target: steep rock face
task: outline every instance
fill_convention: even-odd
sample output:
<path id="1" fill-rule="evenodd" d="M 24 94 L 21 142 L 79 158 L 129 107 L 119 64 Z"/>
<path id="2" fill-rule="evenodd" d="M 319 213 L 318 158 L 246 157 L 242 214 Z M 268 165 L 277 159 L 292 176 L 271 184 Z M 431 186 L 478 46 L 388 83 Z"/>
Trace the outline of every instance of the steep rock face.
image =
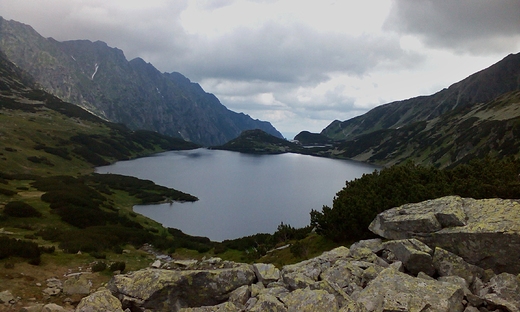
<path id="1" fill-rule="evenodd" d="M 59 42 L 51 38 L 44 38 L 28 25 L 0 18 L 0 48 L 12 62 L 33 76 L 38 83 L 47 91 L 67 101 L 83 107 L 111 121 L 123 123 L 133 129 L 146 129 L 177 137 L 208 146 L 220 145 L 236 137 L 244 130 L 259 129 L 278 137 L 283 137 L 270 123 L 253 119 L 247 115 L 228 110 L 214 95 L 206 93 L 200 86 L 178 73 L 161 73 L 155 67 L 139 58 L 127 62 L 122 50 L 115 48 L 109 48 L 105 42 L 82 40 Z"/>
<path id="2" fill-rule="evenodd" d="M 462 257 L 470 263 L 499 272 L 520 273 L 520 263 L 517 258 L 520 251 L 520 203 L 516 200 L 490 199 L 477 200 L 469 198 L 461 198 L 457 196 L 450 196 L 414 204 L 408 204 L 385 211 L 378 215 L 371 224 L 369 229 L 376 234 L 389 239 L 416 238 L 431 246 L 440 247 L 450 251 Z"/>

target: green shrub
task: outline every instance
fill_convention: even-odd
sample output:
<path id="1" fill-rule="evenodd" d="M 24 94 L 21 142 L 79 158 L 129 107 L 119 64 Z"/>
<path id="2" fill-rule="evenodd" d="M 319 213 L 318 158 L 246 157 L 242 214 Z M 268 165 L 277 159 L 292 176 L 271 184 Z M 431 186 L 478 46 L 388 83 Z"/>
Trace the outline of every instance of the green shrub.
<path id="1" fill-rule="evenodd" d="M 518 179 L 520 172 L 520 161 L 513 158 L 501 159 L 484 158 L 474 160 L 466 164 L 446 169 L 440 169 L 416 165 L 412 162 L 383 169 L 346 183 L 345 187 L 336 194 L 332 207 L 324 206 L 321 211 L 311 210 L 311 225 L 316 228 L 317 232 L 336 242 L 346 242 L 374 236 L 368 229 L 370 222 L 382 211 L 408 203 L 414 203 L 449 195 L 456 195 L 478 199 L 483 198 L 520 198 L 520 183 Z"/>
<path id="2" fill-rule="evenodd" d="M 106 255 L 105 253 L 97 252 L 90 252 L 90 255 L 95 258 L 98 259 L 106 259 Z"/>
<path id="3" fill-rule="evenodd" d="M 13 256 L 16 256 L 28 259 L 32 259 L 39 258 L 40 255 L 40 251 L 37 244 L 31 241 L 19 240 L 11 238 L 0 236 L 0 259 L 2 259 Z"/>
<path id="4" fill-rule="evenodd" d="M 26 203 L 19 201 L 13 201 L 6 204 L 4 210 L 4 214 L 11 217 L 27 218 L 32 217 L 41 217 L 42 215 L 40 212 L 30 205 Z"/>
<path id="5" fill-rule="evenodd" d="M 34 234 L 39 236 L 43 239 L 49 241 L 56 242 L 60 240 L 62 236 L 63 232 L 63 230 L 56 228 L 47 227 L 42 229 L 41 229 L 37 232 Z"/>
<path id="6" fill-rule="evenodd" d="M 7 269 L 14 269 L 15 265 L 13 262 L 7 262 L 5 263 L 4 264 L 4 268 Z"/>
<path id="7" fill-rule="evenodd" d="M 48 158 L 41 156 L 43 157 L 33 156 L 28 156 L 27 159 L 28 160 L 34 163 L 38 164 L 43 163 L 41 164 L 45 164 L 49 166 L 54 166 L 54 164 L 47 159 Z"/>
<path id="8" fill-rule="evenodd" d="M 55 246 L 40 246 L 39 248 L 42 253 L 46 253 L 51 254 L 55 252 Z"/>
<path id="9" fill-rule="evenodd" d="M 17 193 L 17 192 L 1 188 L 0 189 L 0 195 L 11 196 L 16 195 Z"/>
<path id="10" fill-rule="evenodd" d="M 123 261 L 119 262 L 115 262 L 110 265 L 109 270 L 113 272 L 116 271 L 124 272 L 122 271 L 124 271 L 126 267 L 126 263 Z"/>
<path id="11" fill-rule="evenodd" d="M 91 270 L 92 268 L 92 272 L 99 272 L 103 271 L 107 268 L 107 264 L 105 262 L 97 261 L 92 265 Z"/>

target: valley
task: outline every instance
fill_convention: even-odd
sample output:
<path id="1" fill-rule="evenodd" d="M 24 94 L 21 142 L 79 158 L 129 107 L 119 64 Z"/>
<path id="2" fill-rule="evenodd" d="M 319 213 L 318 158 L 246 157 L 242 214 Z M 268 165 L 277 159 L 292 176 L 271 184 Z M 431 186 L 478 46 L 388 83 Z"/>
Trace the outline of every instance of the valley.
<path id="1" fill-rule="evenodd" d="M 510 54 L 500 61 L 436 93 L 381 105 L 364 114 L 345 121 L 333 121 L 319 133 L 303 131 L 292 141 L 286 140 L 271 124 L 228 109 L 198 84 L 177 72 L 163 73 L 139 57 L 128 61 L 122 51 L 103 42 L 84 40 L 59 41 L 43 37 L 28 25 L 0 18 L 0 292 L 7 289 L 21 297 L 0 307 L 17 308 L 36 302 L 55 303 L 73 309 L 81 299 L 109 281 L 121 278 L 120 273 L 160 268 L 153 264 L 160 258 L 184 269 L 196 263 L 202 267 L 236 266 L 227 261 L 270 264 L 269 268 L 290 270 L 315 261 L 322 252 L 374 237 L 381 232 L 369 231 L 370 224 L 383 213 L 401 206 L 444 198 L 470 202 L 495 198 L 507 199 L 505 208 L 515 210 L 520 191 L 520 54 Z M 244 226 L 247 231 L 215 238 L 189 231 L 198 223 L 207 228 L 215 225 L 207 209 L 188 223 L 183 215 L 174 224 L 187 223 L 187 228 L 162 223 L 164 216 L 149 218 L 133 209 L 136 205 L 195 206 L 205 203 L 205 194 L 157 181 L 150 177 L 131 177 L 107 168 L 105 174 L 95 174 L 95 168 L 125 161 L 149 173 L 143 162 L 149 156 L 159 159 L 166 151 L 181 157 L 200 158 L 203 145 L 205 157 L 224 157 L 227 162 L 187 163 L 169 159 L 158 165 L 161 173 L 166 173 L 171 163 L 181 164 L 180 179 L 188 181 L 187 176 L 218 192 L 207 207 L 217 204 L 233 207 L 222 196 L 258 213 L 253 219 L 241 220 L 240 213 L 224 211 L 219 214 L 231 220 L 219 227 Z M 89 275 L 90 286 L 86 292 L 65 295 L 52 285 L 56 279 L 70 280 L 84 274 Z M 359 254 L 340 256 L 360 262 L 370 259 L 358 277 L 373 280 L 379 272 L 368 271 L 382 264 L 374 251 L 358 250 Z M 465 224 L 458 211 L 429 215 L 434 229 Z M 289 192 L 275 183 L 293 186 L 290 196 L 301 210 L 291 212 L 276 191 Z M 346 160 L 359 166 L 352 176 L 333 165 L 329 171 L 324 167 Z M 219 186 L 239 188 L 240 198 L 207 183 L 211 174 Z M 330 191 L 331 175 L 338 179 L 336 189 L 326 195 L 330 202 L 311 201 Z M 238 172 L 236 162 L 253 162 L 253 169 Z M 303 283 L 284 281 L 287 292 L 295 292 Z M 264 217 L 271 222 L 265 231 L 253 227 Z M 298 215 L 297 221 L 287 221 L 279 211 Z M 267 158 L 284 160 L 260 167 Z M 269 205 L 269 209 L 252 205 L 250 200 Z M 224 170 L 213 174 L 210 166 L 219 166 Z M 311 162 L 301 160 L 309 156 L 318 156 Z M 390 253 L 384 262 L 395 263 Z M 254 186 L 250 190 L 243 187 L 248 181 Z M 236 179 L 232 183 L 224 177 L 228 174 Z M 488 268 L 485 261 L 478 259 L 479 265 Z M 258 273 L 247 284 L 249 290 Z M 317 278 L 307 283 L 316 287 Z"/>

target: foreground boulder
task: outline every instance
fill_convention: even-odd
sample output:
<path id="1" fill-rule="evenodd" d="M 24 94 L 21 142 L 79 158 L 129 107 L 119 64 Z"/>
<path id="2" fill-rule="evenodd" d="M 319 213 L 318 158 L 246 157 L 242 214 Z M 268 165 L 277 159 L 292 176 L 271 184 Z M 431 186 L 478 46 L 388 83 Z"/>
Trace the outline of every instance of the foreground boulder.
<path id="1" fill-rule="evenodd" d="M 388 239 L 404 239 L 415 238 L 425 243 L 431 247 L 440 247 L 461 257 L 468 262 L 485 269 L 491 269 L 498 272 L 520 273 L 520 263 L 517 256 L 520 252 L 520 204 L 517 200 L 487 199 L 478 200 L 453 196 L 436 199 L 414 204 L 405 205 L 385 211 L 378 215 L 370 225 L 369 229 L 376 234 Z"/>
<path id="2" fill-rule="evenodd" d="M 75 312 L 89 312 L 104 311 L 119 312 L 123 312 L 122 306 L 120 301 L 112 295 L 110 291 L 104 289 L 96 292 L 87 297 L 83 298 L 80 302 L 76 308 Z"/>
<path id="3" fill-rule="evenodd" d="M 209 306 L 219 304 L 227 300 L 231 292 L 244 285 L 249 285 L 256 281 L 256 276 L 251 266 L 246 264 L 241 264 L 233 268 L 209 270 L 194 270 L 178 271 L 158 269 L 147 269 L 129 273 L 124 275 L 117 275 L 113 277 L 107 286 L 115 296 L 121 300 L 124 308 L 132 308 L 136 307 L 149 308 L 155 311 L 176 311 L 182 308 Z"/>
<path id="4" fill-rule="evenodd" d="M 434 280 L 429 280 L 419 279 L 389 268 L 379 274 L 360 294 L 357 301 L 361 303 L 366 307 L 368 311 L 420 311 L 443 312 L 462 312 L 464 309 L 462 302 L 464 296 L 463 289 L 459 286 Z"/>

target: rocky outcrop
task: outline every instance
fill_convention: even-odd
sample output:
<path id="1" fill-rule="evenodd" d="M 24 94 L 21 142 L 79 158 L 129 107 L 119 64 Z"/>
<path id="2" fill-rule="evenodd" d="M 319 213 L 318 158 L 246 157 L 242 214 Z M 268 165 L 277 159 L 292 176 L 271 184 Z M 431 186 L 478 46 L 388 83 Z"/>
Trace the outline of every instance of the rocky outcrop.
<path id="1" fill-rule="evenodd" d="M 368 228 L 373 232 L 385 238 L 390 239 L 416 238 L 431 247 L 440 247 L 461 257 L 466 261 L 485 269 L 491 269 L 498 272 L 520 273 L 520 262 L 517 257 L 520 252 L 520 204 L 517 200 L 487 199 L 478 200 L 453 196 L 450 196 L 414 204 L 409 204 L 388 210 L 378 215 Z"/>
<path id="2" fill-rule="evenodd" d="M 471 257 L 477 254 L 477 246 L 485 255 L 493 255 L 497 262 L 504 253 L 508 254 L 504 261 L 518 256 L 516 245 L 506 241 L 479 241 L 478 238 L 499 235 L 516 235 L 517 201 L 491 200 L 479 201 L 454 197 L 448 197 L 401 207 L 380 214 L 370 227 L 383 236 L 397 239 L 384 242 L 380 239 L 359 241 L 349 247 L 339 247 L 314 258 L 279 269 L 270 264 L 256 263 L 251 265 L 234 263 L 215 258 L 202 261 L 190 261 L 188 265 L 172 259 L 150 268 L 113 277 L 106 288 L 83 299 L 75 311 L 93 311 L 106 309 L 112 311 L 180 311 L 189 312 L 224 311 L 298 311 L 387 312 L 391 311 L 466 312 L 488 311 L 503 312 L 520 312 L 520 276 L 505 272 L 499 274 L 470 262 L 475 259 L 456 252 L 472 249 Z M 462 240 L 456 246 L 468 246 L 449 250 L 431 244 L 437 236 L 453 243 L 458 238 Z M 500 249 L 505 251 L 494 256 L 492 251 Z M 491 223 L 484 223 L 486 214 Z M 484 242 L 501 246 L 486 246 Z M 454 238 L 449 237 L 447 233 L 454 233 Z M 480 229 L 479 235 L 472 234 Z"/>
<path id="3" fill-rule="evenodd" d="M 114 276 L 107 287 L 84 298 L 75 311 L 174 311 L 195 312 L 218 311 L 346 311 L 354 312 L 411 311 L 449 312 L 464 311 L 519 311 L 520 301 L 520 278 L 507 272 L 497 275 L 469 263 L 460 257 L 439 247 L 431 249 L 415 239 L 404 239 L 397 241 L 383 242 L 379 240 L 360 241 L 349 248 L 339 247 L 314 258 L 278 269 L 270 264 L 239 264 L 214 258 L 192 264 L 187 268 L 176 266 L 174 260 L 164 263 L 160 269 L 151 268 Z M 412 260 L 425 263 L 412 265 Z"/>

